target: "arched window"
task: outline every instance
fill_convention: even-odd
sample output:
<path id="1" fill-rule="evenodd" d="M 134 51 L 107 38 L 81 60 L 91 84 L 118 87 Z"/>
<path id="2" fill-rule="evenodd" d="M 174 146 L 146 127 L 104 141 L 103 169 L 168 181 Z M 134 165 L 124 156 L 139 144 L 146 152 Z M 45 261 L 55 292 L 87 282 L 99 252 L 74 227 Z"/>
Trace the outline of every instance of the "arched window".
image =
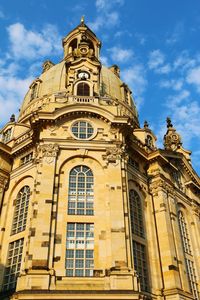
<path id="1" fill-rule="evenodd" d="M 144 233 L 143 220 L 142 211 L 141 200 L 138 194 L 135 190 L 130 190 L 129 196 L 130 202 L 131 217 L 131 221 L 132 233 L 138 236 L 143 237 L 144 237 Z"/>
<path id="2" fill-rule="evenodd" d="M 183 215 L 182 211 L 179 211 L 178 213 L 179 225 L 181 233 L 181 236 L 183 244 L 184 252 L 190 254 L 191 254 L 191 249 L 189 237 L 188 233 L 187 226 L 184 215 Z"/>
<path id="3" fill-rule="evenodd" d="M 77 95 L 80 96 L 89 96 L 90 94 L 90 88 L 88 84 L 84 82 L 82 82 L 78 84 L 77 89 Z"/>
<path id="4" fill-rule="evenodd" d="M 94 211 L 93 210 L 94 194 L 93 187 L 94 181 L 93 174 L 91 170 L 91 169 L 86 166 L 82 165 L 74 167 L 70 172 L 69 179 L 68 207 L 68 214 L 75 215 L 75 214 L 80 215 L 93 215 Z"/>
<path id="5" fill-rule="evenodd" d="M 133 253 L 134 263 L 134 267 L 138 274 L 140 282 L 141 290 L 146 291 L 148 291 L 149 287 L 148 280 L 147 259 L 146 261 L 146 244 L 144 232 L 143 218 L 142 209 L 142 205 L 141 200 L 138 194 L 135 190 L 130 190 L 129 192 L 130 210 L 131 221 L 132 237 Z"/>
<path id="6" fill-rule="evenodd" d="M 192 251 L 190 244 L 190 238 L 188 232 L 187 224 L 183 213 L 182 211 L 178 211 L 178 219 L 180 230 L 183 247 L 185 258 L 186 268 L 190 286 L 191 291 L 195 299 L 197 300 L 199 299 L 198 288 L 197 280 L 194 262 Z"/>
<path id="7" fill-rule="evenodd" d="M 35 83 L 31 88 L 30 101 L 31 101 L 36 98 L 37 98 L 37 94 L 38 84 Z"/>
<path id="8" fill-rule="evenodd" d="M 24 230 L 25 230 L 26 226 L 27 216 L 28 212 L 28 208 L 30 196 L 30 190 L 29 186 L 24 186 L 19 192 L 17 196 L 16 203 L 13 220 L 11 234 L 15 234 Z"/>
<path id="9" fill-rule="evenodd" d="M 71 46 L 71 50 L 74 51 L 77 47 L 77 39 L 73 39 L 70 43 L 69 45 L 69 49 Z"/>

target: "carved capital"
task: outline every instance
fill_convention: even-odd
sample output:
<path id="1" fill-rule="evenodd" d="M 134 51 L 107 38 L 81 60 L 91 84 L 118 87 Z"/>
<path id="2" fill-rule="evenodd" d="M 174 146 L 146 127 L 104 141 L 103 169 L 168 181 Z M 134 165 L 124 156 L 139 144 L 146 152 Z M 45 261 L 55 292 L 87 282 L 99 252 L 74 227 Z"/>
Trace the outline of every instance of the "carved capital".
<path id="1" fill-rule="evenodd" d="M 8 180 L 9 179 L 1 175 L 0 176 L 0 192 L 1 192 L 5 189 L 7 188 Z"/>
<path id="2" fill-rule="evenodd" d="M 112 163 L 116 164 L 117 162 L 118 161 L 123 158 L 127 158 L 128 160 L 128 156 L 124 146 L 120 147 L 121 148 L 117 147 L 110 147 L 106 149 L 106 154 L 102 156 L 104 160 L 108 161 L 107 162 L 107 164 Z"/>
<path id="3" fill-rule="evenodd" d="M 151 193 L 159 193 L 157 192 L 161 191 L 167 192 L 174 196 L 175 195 L 175 191 L 173 187 L 167 183 L 166 184 L 165 180 L 161 179 L 161 178 L 157 180 L 150 183 L 150 189 Z"/>
<path id="4" fill-rule="evenodd" d="M 56 144 L 44 144 L 42 145 L 38 145 L 36 153 L 36 159 L 40 159 L 44 158 L 47 163 L 49 163 L 53 162 L 58 153 L 59 149 L 59 146 Z"/>
<path id="5" fill-rule="evenodd" d="M 198 217 L 200 217 L 200 205 L 194 200 L 192 200 L 192 208 L 193 214 L 197 216 Z"/>

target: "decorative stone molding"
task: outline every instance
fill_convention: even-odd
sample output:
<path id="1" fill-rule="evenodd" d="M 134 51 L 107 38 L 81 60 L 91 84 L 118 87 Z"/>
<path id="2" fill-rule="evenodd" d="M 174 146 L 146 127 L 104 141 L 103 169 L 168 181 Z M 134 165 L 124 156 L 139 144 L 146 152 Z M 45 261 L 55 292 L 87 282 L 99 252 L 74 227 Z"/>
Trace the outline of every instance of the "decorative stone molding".
<path id="1" fill-rule="evenodd" d="M 112 163 L 116 164 L 117 162 L 118 161 L 122 159 L 123 158 L 128 159 L 128 157 L 127 153 L 125 149 L 125 146 L 123 146 L 119 148 L 117 147 L 111 147 L 106 149 L 106 154 L 101 156 L 103 157 L 102 158 L 107 161 L 107 164 Z"/>
<path id="2" fill-rule="evenodd" d="M 57 155 L 59 150 L 59 146 L 56 144 L 44 144 L 42 145 L 38 145 L 36 152 L 36 159 L 40 159 L 45 158 L 45 161 L 48 163 L 52 163 Z"/>
<path id="3" fill-rule="evenodd" d="M 149 186 L 150 186 L 150 189 L 151 193 L 155 194 L 156 193 L 160 191 L 164 191 L 169 193 L 173 196 L 175 196 L 175 191 L 173 187 L 164 180 L 160 178 L 158 180 L 151 182 Z"/>
<path id="4" fill-rule="evenodd" d="M 200 217 L 200 205 L 194 200 L 192 200 L 192 208 L 193 214 L 197 216 L 198 217 Z"/>
<path id="5" fill-rule="evenodd" d="M 44 62 L 42 66 L 43 69 L 42 73 L 46 72 L 47 71 L 56 64 L 53 63 L 49 60 L 48 60 Z"/>
<path id="6" fill-rule="evenodd" d="M 1 192 L 5 189 L 7 188 L 8 180 L 9 179 L 1 175 L 0 176 L 0 192 Z"/>
<path id="7" fill-rule="evenodd" d="M 181 140 L 181 136 L 177 133 L 175 128 L 173 126 L 171 122 L 170 118 L 167 118 L 167 132 L 164 137 L 164 146 L 166 150 L 169 150 L 176 151 L 182 144 Z"/>

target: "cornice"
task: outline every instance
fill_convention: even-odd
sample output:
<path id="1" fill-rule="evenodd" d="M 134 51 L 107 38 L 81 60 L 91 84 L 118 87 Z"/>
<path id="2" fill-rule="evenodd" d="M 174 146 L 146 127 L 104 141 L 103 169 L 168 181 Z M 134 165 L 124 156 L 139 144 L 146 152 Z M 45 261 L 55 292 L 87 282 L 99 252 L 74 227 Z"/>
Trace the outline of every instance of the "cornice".
<path id="1" fill-rule="evenodd" d="M 11 147 L 4 143 L 0 141 L 0 155 L 3 154 L 10 157 L 11 153 Z"/>

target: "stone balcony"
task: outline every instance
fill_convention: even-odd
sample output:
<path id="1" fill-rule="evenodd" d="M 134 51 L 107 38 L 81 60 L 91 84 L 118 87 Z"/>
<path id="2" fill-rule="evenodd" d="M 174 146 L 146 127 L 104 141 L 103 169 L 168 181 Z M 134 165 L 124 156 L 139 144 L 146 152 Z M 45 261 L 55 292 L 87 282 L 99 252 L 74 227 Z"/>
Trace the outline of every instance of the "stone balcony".
<path id="1" fill-rule="evenodd" d="M 23 120 L 25 118 L 35 112 L 40 111 L 48 112 L 52 112 L 57 109 L 73 105 L 91 105 L 95 107 L 104 107 L 104 109 L 109 111 L 117 116 L 123 116 L 133 118 L 133 117 L 137 118 L 137 113 L 135 107 L 132 107 L 126 103 L 117 99 L 113 99 L 107 96 L 106 97 L 92 96 L 75 96 L 69 95 L 65 92 L 60 92 L 49 95 L 45 95 L 43 98 L 38 98 L 30 102 L 26 107 L 20 114 L 19 121 Z"/>

